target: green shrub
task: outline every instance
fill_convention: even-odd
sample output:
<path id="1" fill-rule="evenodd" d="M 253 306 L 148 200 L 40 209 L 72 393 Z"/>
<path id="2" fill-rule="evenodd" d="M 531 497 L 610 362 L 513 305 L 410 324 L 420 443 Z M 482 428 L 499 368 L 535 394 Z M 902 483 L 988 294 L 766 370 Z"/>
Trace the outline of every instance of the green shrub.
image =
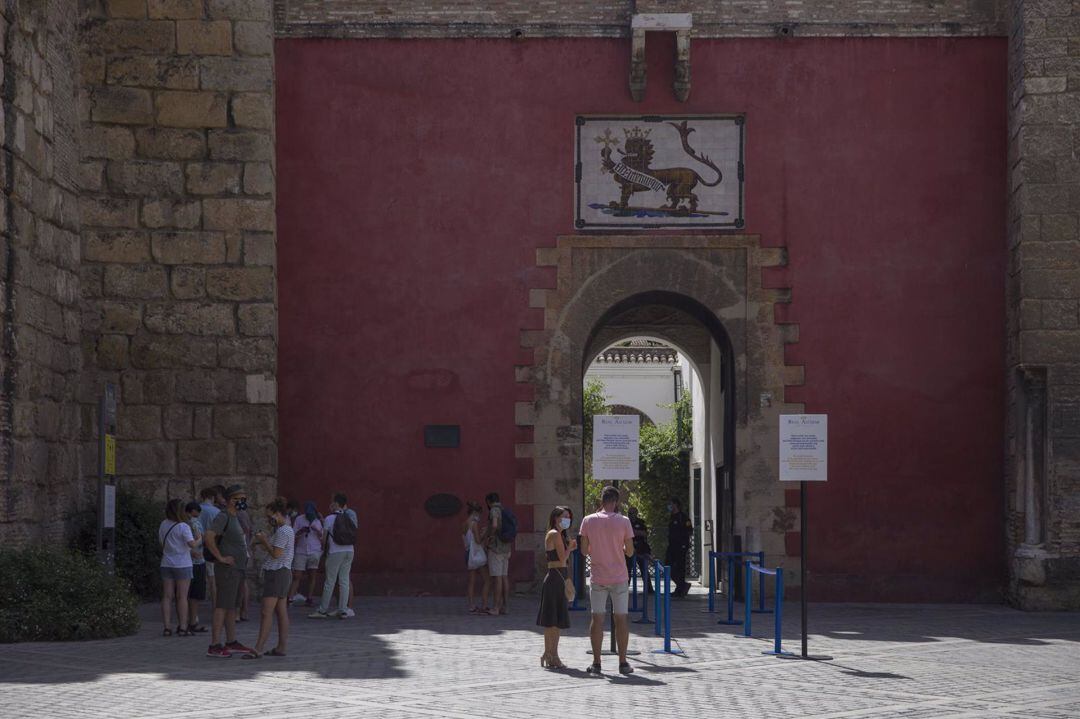
<path id="1" fill-rule="evenodd" d="M 138 631 L 140 624 L 137 613 L 138 601 L 123 579 L 106 574 L 102 566 L 93 560 L 77 553 L 58 549 L 27 548 L 0 550 L 0 642 L 88 640 L 130 635 Z"/>
<path id="2" fill-rule="evenodd" d="M 158 599 L 161 595 L 161 583 L 159 569 L 161 558 L 161 550 L 156 534 L 164 515 L 164 507 L 158 503 L 124 489 L 118 489 L 116 501 L 116 526 L 115 567 L 116 575 L 126 580 L 138 597 L 145 599 Z M 72 547 L 89 556 L 95 556 L 97 529 L 97 517 L 96 510 L 85 512 L 77 518 Z"/>

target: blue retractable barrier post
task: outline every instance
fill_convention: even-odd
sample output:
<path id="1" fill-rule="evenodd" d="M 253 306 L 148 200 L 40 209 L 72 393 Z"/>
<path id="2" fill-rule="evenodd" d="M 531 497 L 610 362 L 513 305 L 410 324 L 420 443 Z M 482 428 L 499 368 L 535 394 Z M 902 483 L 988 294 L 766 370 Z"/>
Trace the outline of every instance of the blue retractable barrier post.
<path id="1" fill-rule="evenodd" d="M 582 592 L 583 578 L 579 572 L 580 554 L 580 549 L 575 549 L 572 553 L 572 560 L 573 582 L 575 590 L 575 595 L 573 601 L 568 608 L 571 611 L 584 611 L 585 607 L 578 606 L 578 602 Z"/>
<path id="2" fill-rule="evenodd" d="M 650 580 L 649 577 L 649 563 L 645 562 L 642 566 L 642 578 L 643 588 L 641 606 L 640 608 L 642 613 L 640 619 L 634 621 L 634 623 L 647 624 L 652 622 L 648 615 L 648 588 Z M 637 559 L 635 556 L 635 567 L 637 563 Z"/>
<path id="3" fill-rule="evenodd" d="M 654 580 L 656 584 L 654 595 L 654 602 L 655 624 L 654 632 L 656 636 L 662 635 L 661 626 L 661 620 L 663 609 L 660 579 L 663 575 L 663 564 L 658 560 L 654 560 Z"/>
<path id="4" fill-rule="evenodd" d="M 724 590 L 727 600 L 727 618 L 718 620 L 718 624 L 731 625 L 742 623 L 734 619 L 734 603 L 735 559 L 741 557 L 756 557 L 763 556 L 763 553 L 751 552 L 714 552 L 717 559 L 714 568 L 719 569 L 719 558 L 724 557 L 726 560 L 727 569 L 726 580 L 724 584 Z"/>
<path id="5" fill-rule="evenodd" d="M 630 602 L 629 611 L 638 611 L 637 584 L 637 577 L 638 573 L 637 568 L 638 563 L 635 555 L 631 559 L 631 577 Z"/>
<path id="6" fill-rule="evenodd" d="M 715 610 L 715 606 L 714 597 L 716 589 L 715 569 L 716 567 L 716 551 L 709 551 L 708 556 L 709 587 L 708 602 L 708 607 L 707 611 L 712 614 Z"/>
<path id="7" fill-rule="evenodd" d="M 769 570 L 748 560 L 745 564 L 746 578 L 746 593 L 744 631 L 744 636 L 751 637 L 752 598 L 751 594 L 753 585 L 751 573 L 756 572 L 762 577 L 773 574 L 776 578 L 776 593 L 774 605 L 774 646 L 772 651 L 761 652 L 765 654 L 779 656 L 792 654 L 782 650 L 782 607 L 784 587 L 783 582 L 783 568 Z"/>
<path id="8" fill-rule="evenodd" d="M 684 652 L 680 649 L 672 649 L 671 644 L 671 579 L 670 575 L 671 567 L 666 565 L 656 567 L 658 577 L 662 566 L 663 584 L 663 627 L 664 645 L 662 649 L 654 650 L 654 653 L 681 654 Z M 660 624 L 658 611 L 656 625 L 657 629 L 656 634 L 660 636 Z M 661 592 L 657 591 L 655 596 L 660 597 Z"/>
<path id="9" fill-rule="evenodd" d="M 769 614 L 774 611 L 765 607 L 765 574 L 759 572 L 759 598 L 758 607 L 752 610 L 755 613 Z M 757 564 L 762 567 L 765 567 L 765 554 L 763 550 L 756 553 L 757 559 Z"/>

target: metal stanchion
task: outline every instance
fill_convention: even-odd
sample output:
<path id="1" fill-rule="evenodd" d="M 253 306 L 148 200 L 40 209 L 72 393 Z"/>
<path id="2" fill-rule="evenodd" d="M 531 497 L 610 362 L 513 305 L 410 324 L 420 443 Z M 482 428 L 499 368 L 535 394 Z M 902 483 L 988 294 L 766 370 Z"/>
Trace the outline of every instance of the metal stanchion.
<path id="1" fill-rule="evenodd" d="M 637 585 L 638 571 L 638 565 L 636 555 L 631 558 L 631 575 L 630 602 L 629 611 L 638 611 Z"/>
<path id="2" fill-rule="evenodd" d="M 634 623 L 647 624 L 652 622 L 648 615 L 648 588 L 650 585 L 648 570 L 649 563 L 645 562 L 642 577 L 643 589 L 641 607 L 641 616 L 638 620 L 634 620 Z"/>
<path id="3" fill-rule="evenodd" d="M 657 637 L 662 635 L 661 624 L 663 608 L 662 601 L 662 593 L 660 590 L 660 578 L 663 574 L 663 564 L 658 560 L 654 560 L 653 568 L 657 591 L 654 592 L 655 627 L 654 632 Z"/>
<path id="4" fill-rule="evenodd" d="M 783 582 L 783 568 L 778 568 L 771 570 L 747 560 L 745 564 L 746 578 L 746 592 L 744 632 L 744 637 L 751 637 L 751 616 L 757 610 L 752 610 L 752 591 L 753 583 L 751 575 L 755 571 L 762 578 L 766 575 L 772 575 L 776 577 L 776 594 L 774 604 L 774 643 L 773 650 L 761 652 L 768 655 L 792 657 L 791 653 L 782 651 L 782 606 L 784 589 Z"/>
<path id="5" fill-rule="evenodd" d="M 759 572 L 759 596 L 758 607 L 752 610 L 755 613 L 768 614 L 774 611 L 765 607 L 765 574 Z M 757 554 L 757 564 L 762 567 L 765 567 L 765 552 L 760 550 Z"/>
<path id="6" fill-rule="evenodd" d="M 715 612 L 716 575 L 717 555 L 716 551 L 709 551 L 707 557 L 707 570 L 709 575 L 707 607 L 706 612 L 711 614 Z"/>

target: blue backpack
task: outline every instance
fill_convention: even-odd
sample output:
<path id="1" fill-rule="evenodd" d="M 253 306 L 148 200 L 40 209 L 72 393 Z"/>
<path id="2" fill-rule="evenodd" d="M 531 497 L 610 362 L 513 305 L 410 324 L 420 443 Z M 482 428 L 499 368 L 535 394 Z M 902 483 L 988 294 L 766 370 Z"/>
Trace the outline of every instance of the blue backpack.
<path id="1" fill-rule="evenodd" d="M 502 506 L 501 511 L 500 527 L 498 534 L 499 540 L 505 543 L 512 543 L 516 537 L 518 530 L 517 519 L 511 511 Z"/>

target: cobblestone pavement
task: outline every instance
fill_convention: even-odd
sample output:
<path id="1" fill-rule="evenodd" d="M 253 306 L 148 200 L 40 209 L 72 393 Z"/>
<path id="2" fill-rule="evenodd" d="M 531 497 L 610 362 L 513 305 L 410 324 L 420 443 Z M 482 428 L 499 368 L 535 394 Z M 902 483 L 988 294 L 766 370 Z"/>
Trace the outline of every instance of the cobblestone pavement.
<path id="1" fill-rule="evenodd" d="M 608 717 L 833 717 L 856 718 L 995 717 L 1063 719 L 1080 717 L 1080 614 L 1027 614 L 996 606 L 886 605 L 811 605 L 811 653 L 832 655 L 833 661 L 811 663 L 762 655 L 772 642 L 772 616 L 755 614 L 755 638 L 741 638 L 742 628 L 717 625 L 700 595 L 674 602 L 671 625 L 681 656 L 652 653 L 663 645 L 651 625 L 633 625 L 634 675 L 622 678 L 609 657 L 602 678 L 585 675 L 588 612 L 575 613 L 559 652 L 573 669 L 558 673 L 539 668 L 542 641 L 534 625 L 534 598 L 515 597 L 509 617 L 472 617 L 462 612 L 463 600 L 446 598 L 358 598 L 356 620 L 311 620 L 295 609 L 288 657 L 248 661 L 205 658 L 206 640 L 161 636 L 154 605 L 144 606 L 144 629 L 132 638 L 84 643 L 0 645 L 0 717 L 165 718 L 196 712 L 201 719 L 296 716 L 311 719 L 351 717 L 535 717 L 545 714 Z M 785 649 L 798 650 L 798 605 L 786 606 Z M 253 645 L 256 626 L 242 623 L 239 639 Z"/>

